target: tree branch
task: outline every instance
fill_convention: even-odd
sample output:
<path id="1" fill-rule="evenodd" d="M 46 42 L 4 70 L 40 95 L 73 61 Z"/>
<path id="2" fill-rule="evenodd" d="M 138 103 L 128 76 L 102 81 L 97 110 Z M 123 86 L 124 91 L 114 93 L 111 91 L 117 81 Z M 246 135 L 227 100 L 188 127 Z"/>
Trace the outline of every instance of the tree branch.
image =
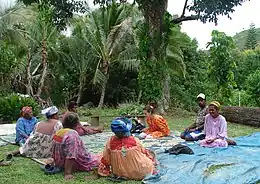
<path id="1" fill-rule="evenodd" d="M 197 20 L 199 19 L 199 15 L 193 15 L 189 16 L 183 16 L 176 18 L 171 21 L 171 23 L 178 24 L 184 21 Z"/>
<path id="2" fill-rule="evenodd" d="M 185 11 L 187 7 L 188 0 L 186 0 L 184 6 L 183 11 L 181 17 L 184 17 L 185 15 Z"/>

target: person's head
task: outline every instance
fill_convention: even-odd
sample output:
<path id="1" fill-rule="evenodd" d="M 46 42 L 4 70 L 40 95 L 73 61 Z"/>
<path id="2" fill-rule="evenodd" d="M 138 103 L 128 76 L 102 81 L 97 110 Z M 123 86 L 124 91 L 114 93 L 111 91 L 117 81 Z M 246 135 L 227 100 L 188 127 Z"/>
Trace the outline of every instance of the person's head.
<path id="1" fill-rule="evenodd" d="M 153 106 L 148 105 L 143 108 L 143 112 L 146 117 L 148 117 L 154 114 L 155 112 L 155 110 Z"/>
<path id="2" fill-rule="evenodd" d="M 73 112 L 77 113 L 75 112 L 77 112 L 77 108 L 78 106 L 76 102 L 75 101 L 71 101 L 70 103 L 69 101 L 68 107 L 67 105 L 68 111 Z"/>
<path id="3" fill-rule="evenodd" d="M 200 93 L 197 97 L 197 102 L 200 107 L 203 108 L 206 106 L 206 96 L 202 93 Z"/>
<path id="4" fill-rule="evenodd" d="M 22 108 L 21 113 L 22 117 L 26 119 L 32 119 L 33 116 L 32 107 L 28 106 L 26 106 Z"/>
<path id="5" fill-rule="evenodd" d="M 45 115 L 47 119 L 54 119 L 59 120 L 58 112 L 58 108 L 55 106 L 51 106 L 53 107 L 49 107 L 41 111 L 41 114 Z"/>
<path id="6" fill-rule="evenodd" d="M 72 112 L 68 112 L 63 120 L 63 127 L 66 128 L 76 129 L 76 128 L 80 121 L 79 122 L 79 118 L 77 114 L 77 113 Z"/>
<path id="7" fill-rule="evenodd" d="M 219 115 L 220 103 L 217 101 L 212 101 L 209 105 L 209 112 L 210 114 L 213 118 L 217 118 Z"/>
<path id="8" fill-rule="evenodd" d="M 111 128 L 112 132 L 114 132 L 117 137 L 120 138 L 131 136 L 132 122 L 127 118 L 119 117 L 112 120 L 111 124 Z"/>

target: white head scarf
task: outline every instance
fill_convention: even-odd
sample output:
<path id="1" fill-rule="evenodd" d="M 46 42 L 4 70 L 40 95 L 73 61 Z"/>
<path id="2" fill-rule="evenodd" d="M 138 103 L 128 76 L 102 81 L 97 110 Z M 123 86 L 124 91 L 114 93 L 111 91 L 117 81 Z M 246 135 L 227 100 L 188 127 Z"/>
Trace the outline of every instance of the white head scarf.
<path id="1" fill-rule="evenodd" d="M 55 106 L 51 106 L 53 107 L 49 107 L 41 111 L 41 114 L 45 115 L 47 117 L 52 116 L 54 114 L 58 113 L 58 108 Z"/>

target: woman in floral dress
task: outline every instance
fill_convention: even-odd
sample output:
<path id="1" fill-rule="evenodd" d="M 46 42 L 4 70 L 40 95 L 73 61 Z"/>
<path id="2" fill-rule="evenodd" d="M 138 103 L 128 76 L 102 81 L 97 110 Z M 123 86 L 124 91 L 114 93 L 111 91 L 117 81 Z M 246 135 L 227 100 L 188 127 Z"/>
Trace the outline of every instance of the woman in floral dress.
<path id="1" fill-rule="evenodd" d="M 57 131 L 62 128 L 62 124 L 59 120 L 58 114 L 58 110 L 56 106 L 53 106 L 46 109 L 42 110 L 42 114 L 46 116 L 47 120 L 42 122 L 37 123 L 35 127 L 33 132 L 26 141 L 24 145 L 19 149 L 20 154 L 27 157 L 38 158 L 50 158 L 52 154 L 51 149 L 52 148 L 53 136 L 56 132 Z"/>

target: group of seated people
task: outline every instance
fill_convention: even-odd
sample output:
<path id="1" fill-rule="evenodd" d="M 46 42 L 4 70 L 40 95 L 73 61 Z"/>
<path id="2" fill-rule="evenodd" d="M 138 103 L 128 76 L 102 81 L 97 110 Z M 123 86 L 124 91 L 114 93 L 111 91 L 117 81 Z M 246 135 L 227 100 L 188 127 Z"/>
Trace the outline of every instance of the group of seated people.
<path id="1" fill-rule="evenodd" d="M 230 139 L 228 139 L 227 132 L 227 123 L 225 117 L 224 117 L 219 113 L 220 107 L 220 103 L 216 101 L 212 101 L 207 107 L 206 104 L 206 99 L 205 95 L 201 93 L 197 97 L 197 101 L 200 108 L 198 112 L 197 117 L 194 123 L 187 128 L 185 129 L 183 133 L 181 133 L 181 138 L 187 141 L 196 141 L 201 140 L 200 145 L 204 147 L 225 147 L 229 145 L 236 145 L 236 142 Z"/>
<path id="2" fill-rule="evenodd" d="M 16 129 L 16 141 L 21 147 L 16 153 L 24 156 L 36 158 L 47 158 L 51 157 L 53 161 L 52 165 L 64 171 L 65 179 L 69 180 L 74 178 L 73 173 L 77 171 L 86 171 L 97 170 L 99 176 L 108 176 L 113 175 L 123 177 L 128 179 L 141 180 L 147 175 L 156 173 L 156 165 L 158 164 L 154 152 L 143 147 L 139 139 L 135 137 L 131 134 L 132 125 L 132 121 L 123 117 L 115 118 L 111 123 L 111 130 L 115 135 L 109 138 L 101 155 L 96 155 L 92 154 L 88 151 L 80 137 L 82 135 L 97 133 L 102 132 L 102 129 L 85 126 L 81 124 L 76 110 L 77 106 L 76 102 L 71 102 L 68 106 L 68 111 L 64 113 L 61 122 L 59 119 L 57 107 L 53 106 L 43 110 L 42 112 L 48 120 L 40 122 L 32 115 L 32 107 L 22 107 L 22 116 L 18 119 Z M 201 140 L 200 145 L 206 147 L 225 147 L 228 145 L 227 132 L 227 123 L 224 117 L 219 114 L 220 103 L 216 101 L 211 102 L 207 108 L 206 103 L 206 99 L 204 94 L 200 94 L 197 98 L 200 108 L 196 121 L 181 134 L 181 138 L 190 141 L 194 141 Z M 142 138 L 157 138 L 171 135 L 167 121 L 161 116 L 155 113 L 155 107 L 148 105 L 143 109 L 148 127 L 143 130 L 139 137 Z"/>

